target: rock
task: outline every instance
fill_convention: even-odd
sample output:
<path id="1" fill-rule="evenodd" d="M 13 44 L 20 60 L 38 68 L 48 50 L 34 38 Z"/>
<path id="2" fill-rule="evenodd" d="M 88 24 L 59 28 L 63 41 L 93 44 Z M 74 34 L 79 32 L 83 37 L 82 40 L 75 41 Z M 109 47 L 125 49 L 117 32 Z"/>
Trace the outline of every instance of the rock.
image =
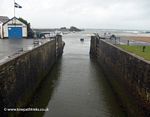
<path id="1" fill-rule="evenodd" d="M 70 31 L 82 31 L 82 30 L 76 27 L 72 26 L 71 26 L 69 30 Z"/>

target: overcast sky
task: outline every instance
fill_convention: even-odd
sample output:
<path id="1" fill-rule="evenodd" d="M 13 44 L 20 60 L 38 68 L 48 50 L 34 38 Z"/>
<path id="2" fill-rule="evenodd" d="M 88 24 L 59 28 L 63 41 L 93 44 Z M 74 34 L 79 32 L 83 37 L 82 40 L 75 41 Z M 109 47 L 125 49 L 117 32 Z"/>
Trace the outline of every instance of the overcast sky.
<path id="1" fill-rule="evenodd" d="M 22 17 L 28 20 L 31 24 L 33 28 L 52 28 L 61 27 L 66 26 L 64 27 L 76 26 L 82 28 L 96 28 L 100 29 L 104 28 L 111 29 L 145 29 L 150 30 L 150 0 L 17 0 L 15 1 L 19 4 L 24 8 L 20 9 L 16 9 L 16 16 L 18 17 Z M 13 0 L 0 0 L 0 15 L 9 16 L 9 18 L 13 17 Z"/>

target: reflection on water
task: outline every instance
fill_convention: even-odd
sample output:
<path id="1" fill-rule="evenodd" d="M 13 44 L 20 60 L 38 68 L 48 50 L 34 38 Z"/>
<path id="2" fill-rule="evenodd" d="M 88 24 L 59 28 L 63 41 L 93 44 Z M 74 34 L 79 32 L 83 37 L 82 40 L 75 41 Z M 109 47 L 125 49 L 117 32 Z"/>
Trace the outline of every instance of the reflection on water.
<path id="1" fill-rule="evenodd" d="M 96 62 L 90 60 L 89 55 L 90 41 L 90 37 L 88 37 L 86 31 L 81 33 L 69 34 L 64 36 L 63 39 L 66 43 L 63 57 L 60 59 L 49 74 L 41 84 L 36 93 L 29 106 L 39 108 L 49 108 L 49 111 L 44 113 L 40 112 L 36 112 L 26 113 L 25 115 L 26 117 L 30 116 L 39 117 L 45 116 L 43 117 L 124 117 L 125 115 L 121 110 L 112 92 L 111 88 L 110 88 L 102 71 L 98 66 Z M 85 42 L 80 42 L 80 38 L 84 38 Z"/>
<path id="2" fill-rule="evenodd" d="M 41 85 L 37 90 L 37 91 L 34 96 L 32 100 L 31 99 L 31 103 L 27 106 L 29 107 L 36 108 L 44 108 L 44 109 L 46 108 L 48 103 L 51 99 L 53 94 L 54 89 L 58 84 L 60 76 L 61 61 L 56 62 L 58 63 L 52 68 L 51 74 L 50 72 L 48 75 L 41 84 Z M 32 116 L 35 117 L 42 117 L 44 113 L 45 112 L 33 112 L 31 113 L 29 112 L 27 113 L 23 116 L 28 117 Z"/>

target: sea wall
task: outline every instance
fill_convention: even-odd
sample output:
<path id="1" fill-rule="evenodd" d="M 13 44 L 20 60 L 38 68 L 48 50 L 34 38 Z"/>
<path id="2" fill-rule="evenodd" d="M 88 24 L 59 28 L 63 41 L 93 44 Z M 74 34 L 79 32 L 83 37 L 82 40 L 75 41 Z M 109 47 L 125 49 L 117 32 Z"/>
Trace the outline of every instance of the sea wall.
<path id="1" fill-rule="evenodd" d="M 91 44 L 90 53 L 91 57 L 95 57 L 97 61 L 104 70 L 107 75 L 109 78 L 110 83 L 114 89 L 121 98 L 121 100 L 124 104 L 125 108 L 128 110 L 125 110 L 131 114 L 129 115 L 135 115 L 139 116 L 138 112 L 142 110 L 141 115 L 144 116 L 149 116 L 150 114 L 150 62 L 148 61 L 143 60 L 143 59 L 121 49 L 116 46 L 104 41 L 104 40 L 99 39 L 98 37 L 92 36 L 91 39 Z M 110 73 L 112 74 L 107 74 Z"/>
<path id="2" fill-rule="evenodd" d="M 1 64 L 0 65 L 0 103 L 1 111 L 5 110 L 4 109 L 4 108 L 8 108 L 25 107 L 30 100 L 34 93 L 36 89 L 39 85 L 40 83 L 48 73 L 49 72 L 56 61 L 57 60 L 56 52 L 56 44 L 61 45 L 61 46 L 57 47 L 60 49 L 58 50 L 63 49 L 62 38 L 60 35 L 58 40 L 54 39 L 34 48 L 34 49 L 24 52 L 21 53 L 11 57 L 10 59 L 5 62 Z M 57 53 L 58 55 L 62 55 L 63 50 L 62 50 L 58 52 Z"/>

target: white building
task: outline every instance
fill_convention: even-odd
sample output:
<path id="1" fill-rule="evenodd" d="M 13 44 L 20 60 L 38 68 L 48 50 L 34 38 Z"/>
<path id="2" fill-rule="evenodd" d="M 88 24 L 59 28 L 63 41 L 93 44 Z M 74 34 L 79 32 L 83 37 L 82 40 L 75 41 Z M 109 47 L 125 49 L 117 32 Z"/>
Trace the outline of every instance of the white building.
<path id="1" fill-rule="evenodd" d="M 1 38 L 6 39 L 4 38 L 13 39 L 18 39 L 27 38 L 27 25 L 18 19 L 19 18 L 14 17 L 11 19 L 7 20 L 7 21 L 2 23 L 1 26 L 1 35 L 0 33 L 1 37 Z"/>

